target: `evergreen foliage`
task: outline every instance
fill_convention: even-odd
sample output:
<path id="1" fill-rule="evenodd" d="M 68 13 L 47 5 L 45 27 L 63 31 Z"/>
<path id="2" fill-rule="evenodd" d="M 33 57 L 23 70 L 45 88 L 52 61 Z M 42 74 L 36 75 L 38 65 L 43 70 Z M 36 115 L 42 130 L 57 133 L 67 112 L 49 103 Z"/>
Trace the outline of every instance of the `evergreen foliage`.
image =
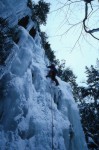
<path id="1" fill-rule="evenodd" d="M 54 51 L 52 51 L 50 45 L 48 41 L 45 45 L 45 52 L 51 62 L 54 62 L 55 58 Z"/>
<path id="2" fill-rule="evenodd" d="M 61 60 L 61 63 L 58 59 L 56 64 L 58 65 L 58 75 L 62 80 L 63 78 L 63 73 L 65 69 L 66 60 L 65 62 L 65 60 Z"/>
<path id="3" fill-rule="evenodd" d="M 75 100 L 78 101 L 79 97 L 78 90 L 78 85 L 76 81 L 76 77 L 77 78 L 74 74 L 72 70 L 68 67 L 63 71 L 62 76 L 62 78 L 65 82 L 69 82 L 72 88 L 73 95 Z"/>
<path id="4" fill-rule="evenodd" d="M 49 14 L 50 4 L 45 2 L 42 0 L 41 0 L 36 4 L 34 3 L 30 0 L 28 1 L 28 5 L 32 11 L 32 20 L 35 21 L 40 25 L 41 24 L 45 25 L 46 23 L 47 17 L 48 12 Z"/>
<path id="5" fill-rule="evenodd" d="M 81 119 L 83 127 L 85 134 L 86 139 L 88 146 L 89 149 L 91 150 L 93 149 L 98 150 L 99 144 L 99 103 L 97 109 L 94 105 L 94 103 L 84 103 L 84 102 L 79 106 L 80 110 L 81 118 L 83 119 Z"/>
<path id="6" fill-rule="evenodd" d="M 28 0 L 27 5 L 30 9 L 32 9 L 33 3 L 33 1 L 32 0 Z"/>
<path id="7" fill-rule="evenodd" d="M 42 45 L 45 51 L 45 53 L 50 61 L 51 62 L 55 62 L 56 60 L 56 58 L 53 50 L 51 49 L 51 45 L 49 44 L 47 34 L 45 32 L 41 32 Z"/>
<path id="8" fill-rule="evenodd" d="M 94 99 L 94 103 L 97 107 L 97 101 L 99 98 L 99 70 L 96 68 L 92 66 L 90 68 L 86 67 L 87 81 L 87 88 L 82 87 L 81 89 L 82 95 L 83 98 L 87 96 L 92 96 Z"/>
<path id="9" fill-rule="evenodd" d="M 80 87 L 80 92 L 82 96 L 82 104 L 79 105 L 81 117 L 82 123 L 86 138 L 86 140 L 88 144 L 88 148 L 91 150 L 93 149 L 98 150 L 99 146 L 99 71 L 98 67 L 95 67 L 91 65 L 91 67 L 86 67 L 87 81 L 86 80 L 87 86 L 88 87 Z M 89 101 L 91 102 L 88 103 L 88 101 Z M 94 100 L 93 102 L 91 101 Z M 86 101 L 85 100 L 86 97 Z M 87 101 L 87 103 L 85 102 Z"/>

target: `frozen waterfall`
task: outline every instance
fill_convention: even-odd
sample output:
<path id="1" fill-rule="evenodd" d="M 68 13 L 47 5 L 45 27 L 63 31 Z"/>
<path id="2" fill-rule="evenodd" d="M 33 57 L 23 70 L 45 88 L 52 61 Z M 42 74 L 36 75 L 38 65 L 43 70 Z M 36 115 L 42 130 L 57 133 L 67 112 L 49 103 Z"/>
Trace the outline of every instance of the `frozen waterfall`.
<path id="1" fill-rule="evenodd" d="M 70 85 L 62 81 L 57 77 L 60 85 L 57 88 L 55 85 L 50 79 L 46 79 L 47 69 L 48 60 L 42 47 L 39 32 L 36 33 L 35 38 L 32 37 L 29 33 L 30 28 L 35 25 L 30 18 L 26 29 L 18 24 L 18 20 L 27 15 L 31 17 L 31 12 L 27 6 L 27 0 L 9 0 L 0 0 L 0 17 L 5 18 L 10 22 L 10 26 L 18 25 L 17 26 L 19 33 L 19 40 L 17 44 L 15 42 L 11 55 L 13 55 L 13 59 L 8 59 L 8 63 L 3 67 L 2 65 L 2 70 L 0 74 L 0 136 L 0 150 L 87 150 L 87 146 L 85 140 L 84 134 L 81 125 L 79 113 L 77 106 L 73 98 Z"/>

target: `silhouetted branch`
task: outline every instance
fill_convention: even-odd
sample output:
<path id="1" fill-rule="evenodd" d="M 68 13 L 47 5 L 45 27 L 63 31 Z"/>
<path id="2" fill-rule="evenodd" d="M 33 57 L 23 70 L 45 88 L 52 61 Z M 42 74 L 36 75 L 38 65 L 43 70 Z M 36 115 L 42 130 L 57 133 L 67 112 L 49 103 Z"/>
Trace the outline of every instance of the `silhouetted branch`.
<path id="1" fill-rule="evenodd" d="M 87 25 L 86 27 L 86 21 L 88 17 L 88 4 L 89 3 L 85 2 L 85 16 L 83 20 L 83 24 L 85 32 L 88 33 L 94 38 L 98 40 L 99 40 L 99 38 L 98 38 L 92 34 L 99 31 L 99 28 L 93 29 L 89 30 L 91 29 L 88 29 Z"/>

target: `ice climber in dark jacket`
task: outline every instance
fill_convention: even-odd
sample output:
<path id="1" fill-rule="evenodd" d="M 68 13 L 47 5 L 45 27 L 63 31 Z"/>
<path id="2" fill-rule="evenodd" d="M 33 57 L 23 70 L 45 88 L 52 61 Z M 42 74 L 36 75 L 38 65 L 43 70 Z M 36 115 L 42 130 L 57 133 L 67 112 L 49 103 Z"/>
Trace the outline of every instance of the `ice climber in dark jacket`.
<path id="1" fill-rule="evenodd" d="M 49 77 L 54 81 L 55 81 L 57 87 L 59 84 L 59 83 L 57 79 L 56 78 L 57 73 L 57 69 L 56 69 L 54 64 L 49 65 L 51 66 L 47 66 L 47 68 L 51 68 L 50 69 L 47 76 L 46 77 L 46 78 Z"/>

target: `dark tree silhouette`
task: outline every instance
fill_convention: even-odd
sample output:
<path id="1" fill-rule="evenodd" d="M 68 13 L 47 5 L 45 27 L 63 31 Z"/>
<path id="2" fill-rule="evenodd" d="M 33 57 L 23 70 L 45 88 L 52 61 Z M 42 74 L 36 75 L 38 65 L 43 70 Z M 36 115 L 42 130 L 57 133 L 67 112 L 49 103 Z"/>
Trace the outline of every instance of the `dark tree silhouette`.
<path id="1" fill-rule="evenodd" d="M 32 20 L 35 21 L 40 25 L 41 24 L 45 25 L 46 23 L 47 17 L 48 12 L 49 14 L 50 4 L 46 2 L 45 2 L 42 0 L 41 0 L 36 4 L 34 3 L 30 0 L 28 1 L 28 5 L 32 11 Z"/>

